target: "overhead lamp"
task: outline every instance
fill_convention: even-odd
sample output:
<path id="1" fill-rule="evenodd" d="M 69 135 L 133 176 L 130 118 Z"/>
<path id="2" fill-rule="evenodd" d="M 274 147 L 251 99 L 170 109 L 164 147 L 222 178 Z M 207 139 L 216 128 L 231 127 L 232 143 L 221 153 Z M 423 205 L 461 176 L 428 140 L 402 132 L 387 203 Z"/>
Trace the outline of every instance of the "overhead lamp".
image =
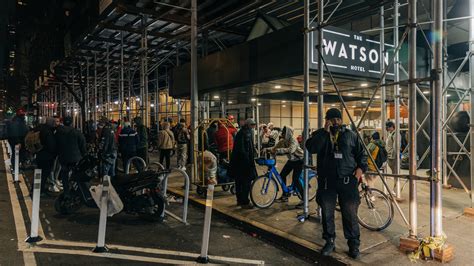
<path id="1" fill-rule="evenodd" d="M 378 95 L 377 95 L 373 98 L 377 99 L 382 98 Z"/>
<path id="2" fill-rule="evenodd" d="M 256 101 L 256 98 L 251 98 L 251 101 L 254 102 Z"/>
<path id="3" fill-rule="evenodd" d="M 96 104 L 96 108 L 99 108 L 98 104 L 97 106 Z"/>
<path id="4" fill-rule="evenodd" d="M 287 105 L 282 105 L 283 108 L 287 107 L 285 106 Z"/>
<path id="5" fill-rule="evenodd" d="M 232 104 L 233 102 L 232 101 L 228 101 L 228 104 Z"/>
<path id="6" fill-rule="evenodd" d="M 117 101 L 115 101 L 114 104 L 118 105 L 119 102 Z"/>
<path id="7" fill-rule="evenodd" d="M 353 95 L 353 93 L 349 93 L 346 95 L 351 96 Z"/>
<path id="8" fill-rule="evenodd" d="M 69 111 L 71 110 L 67 110 L 67 113 L 71 112 Z"/>
<path id="9" fill-rule="evenodd" d="M 363 104 L 364 104 L 368 103 L 365 101 L 360 102 Z"/>
<path id="10" fill-rule="evenodd" d="M 260 106 L 263 104 L 259 103 L 256 105 Z"/>
<path id="11" fill-rule="evenodd" d="M 239 92 L 242 94 L 246 94 L 248 92 L 244 91 Z"/>
<path id="12" fill-rule="evenodd" d="M 91 113 L 90 109 L 89 111 L 88 109 L 88 113 Z M 55 113 L 54 115 L 56 115 Z"/>
<path id="13" fill-rule="evenodd" d="M 280 101 L 283 103 L 284 103 L 288 102 L 285 100 Z"/>
<path id="14" fill-rule="evenodd" d="M 129 108 L 127 105 L 126 110 L 130 110 L 130 106 Z"/>
<path id="15" fill-rule="evenodd" d="M 281 87 L 281 85 L 275 85 L 274 88 L 276 89 L 280 89 Z"/>
<path id="16" fill-rule="evenodd" d="M 331 104 L 331 107 L 335 107 L 336 105 L 335 104 Z"/>
<path id="17" fill-rule="evenodd" d="M 112 108 L 109 108 L 109 111 L 112 111 Z"/>
<path id="18" fill-rule="evenodd" d="M 321 79 L 324 81 L 325 81 L 325 78 Z"/>
<path id="19" fill-rule="evenodd" d="M 312 105 L 314 103 L 310 102 L 309 101 L 309 105 Z"/>
<path id="20" fill-rule="evenodd" d="M 446 97 L 450 97 L 451 95 L 450 94 L 446 94 Z"/>
<path id="21" fill-rule="evenodd" d="M 359 86 L 363 87 L 367 87 L 369 85 L 367 83 L 363 83 Z"/>
<path id="22" fill-rule="evenodd" d="M 425 90 L 424 92 L 423 90 L 423 94 L 429 94 L 431 92 L 429 90 Z"/>
<path id="23" fill-rule="evenodd" d="M 139 102 L 140 100 L 140 98 L 136 98 L 136 101 Z"/>
<path id="24" fill-rule="evenodd" d="M 215 99 L 219 99 L 220 98 L 219 95 L 214 95 L 213 98 Z"/>
<path id="25" fill-rule="evenodd" d="M 350 107 L 352 108 L 356 108 L 356 106 L 354 105 L 352 106 Z"/>
<path id="26" fill-rule="evenodd" d="M 153 107 L 156 106 L 152 103 L 151 105 L 150 103 L 150 107 Z"/>
<path id="27" fill-rule="evenodd" d="M 74 109 L 74 112 L 77 112 L 77 109 Z"/>

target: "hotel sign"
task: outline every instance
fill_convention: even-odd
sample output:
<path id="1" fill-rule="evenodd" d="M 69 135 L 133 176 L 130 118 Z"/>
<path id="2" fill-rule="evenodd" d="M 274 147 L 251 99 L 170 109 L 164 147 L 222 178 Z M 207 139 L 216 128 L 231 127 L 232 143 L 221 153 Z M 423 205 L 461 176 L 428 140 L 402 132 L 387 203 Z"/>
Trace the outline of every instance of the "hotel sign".
<path id="1" fill-rule="evenodd" d="M 328 26 L 323 29 L 323 56 L 331 72 L 340 74 L 372 78 L 380 78 L 380 62 L 381 58 L 379 49 L 380 47 L 380 42 L 371 39 L 366 35 L 337 28 Z M 311 44 L 311 69 L 318 69 L 317 63 L 318 59 L 317 42 L 318 32 L 315 30 L 310 38 Z M 387 65 L 393 53 L 394 45 L 385 43 L 385 55 L 383 59 Z M 385 78 L 393 79 L 393 67 L 390 67 Z"/>

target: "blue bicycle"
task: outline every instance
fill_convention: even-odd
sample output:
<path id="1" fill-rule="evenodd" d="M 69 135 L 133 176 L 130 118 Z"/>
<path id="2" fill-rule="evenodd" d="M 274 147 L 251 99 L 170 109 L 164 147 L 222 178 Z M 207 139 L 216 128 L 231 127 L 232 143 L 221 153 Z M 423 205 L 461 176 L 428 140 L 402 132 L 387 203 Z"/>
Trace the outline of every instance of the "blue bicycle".
<path id="1" fill-rule="evenodd" d="M 276 164 L 276 159 L 272 158 L 258 158 L 255 160 L 258 165 L 267 166 L 269 170 L 265 174 L 258 177 L 254 180 L 251 186 L 251 191 L 250 195 L 252 203 L 259 208 L 269 208 L 274 202 L 281 187 L 282 192 L 289 195 L 297 195 L 302 200 L 303 191 L 299 191 L 298 187 L 292 182 L 292 184 L 288 186 L 284 182 L 275 166 Z M 317 176 L 315 171 L 310 169 L 308 177 L 309 188 L 308 199 L 311 200 L 315 198 L 317 189 Z M 303 188 L 304 186 L 304 178 L 303 171 L 298 180 Z"/>

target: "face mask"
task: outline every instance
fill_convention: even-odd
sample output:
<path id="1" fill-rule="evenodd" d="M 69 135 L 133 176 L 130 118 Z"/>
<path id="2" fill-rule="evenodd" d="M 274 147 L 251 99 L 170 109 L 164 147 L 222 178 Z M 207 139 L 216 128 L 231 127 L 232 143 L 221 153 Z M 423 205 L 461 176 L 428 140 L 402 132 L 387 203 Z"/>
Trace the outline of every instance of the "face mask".
<path id="1" fill-rule="evenodd" d="M 330 127 L 330 130 L 332 134 L 335 134 L 340 128 L 340 126 L 338 125 L 334 125 Z"/>

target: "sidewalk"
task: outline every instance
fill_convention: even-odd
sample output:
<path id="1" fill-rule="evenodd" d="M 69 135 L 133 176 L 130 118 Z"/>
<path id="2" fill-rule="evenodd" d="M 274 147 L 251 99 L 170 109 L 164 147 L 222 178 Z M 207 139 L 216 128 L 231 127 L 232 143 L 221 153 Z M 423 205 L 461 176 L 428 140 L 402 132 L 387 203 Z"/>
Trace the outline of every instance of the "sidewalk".
<path id="1" fill-rule="evenodd" d="M 213 206 L 216 211 L 230 220 L 248 227 L 252 230 L 258 230 L 269 239 L 278 242 L 285 241 L 287 245 L 295 245 L 293 251 L 318 256 L 318 250 L 324 245 L 324 241 L 321 237 L 322 227 L 315 218 L 311 218 L 303 223 L 298 222 L 295 216 L 302 211 L 294 208 L 299 200 L 293 196 L 288 203 L 274 203 L 269 209 L 261 209 L 243 210 L 236 207 L 235 196 L 216 188 Z M 338 236 L 336 242 L 336 252 L 333 257 L 341 262 L 349 264 L 364 264 L 377 265 L 381 264 L 396 265 L 405 265 L 411 263 L 407 255 L 398 251 L 399 237 L 407 235 L 408 230 L 394 205 L 395 213 L 393 224 L 381 232 L 373 232 L 361 227 L 361 258 L 356 261 L 349 259 L 346 254 L 347 250 L 347 245 L 342 233 L 342 226 L 340 214 L 336 212 L 336 228 Z M 470 203 L 469 195 L 462 190 L 454 189 L 443 190 L 443 228 L 448 238 L 447 242 L 453 245 L 455 250 L 455 259 L 449 264 L 456 265 L 467 265 L 472 263 L 471 255 L 474 244 L 474 218 L 462 216 L 463 209 Z M 429 184 L 425 182 L 418 182 L 418 221 L 420 237 L 429 235 Z M 182 195 L 182 180 L 176 180 L 171 177 L 169 183 L 169 192 Z M 399 204 L 408 219 L 408 185 L 401 191 L 405 200 Z M 196 204 L 205 204 L 204 200 L 192 190 L 190 198 Z M 313 200 L 310 204 L 310 212 L 314 212 L 317 206 Z M 381 188 L 380 180 L 376 187 Z M 394 184 L 391 179 L 389 185 Z M 258 171 L 263 173 L 264 168 Z"/>

